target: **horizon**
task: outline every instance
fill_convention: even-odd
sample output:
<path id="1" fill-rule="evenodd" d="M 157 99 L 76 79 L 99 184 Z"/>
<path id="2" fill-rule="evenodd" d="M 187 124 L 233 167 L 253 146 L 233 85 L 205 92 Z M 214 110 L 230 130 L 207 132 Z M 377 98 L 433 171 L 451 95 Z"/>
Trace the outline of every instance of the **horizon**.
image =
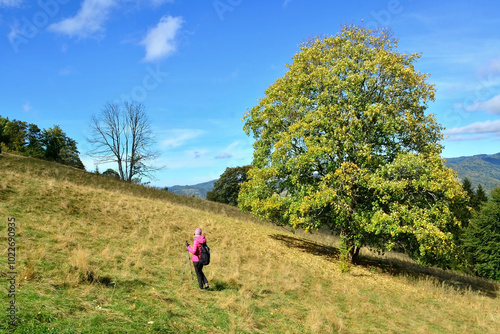
<path id="1" fill-rule="evenodd" d="M 181 0 L 44 0 L 30 2 L 26 0 L 0 0 L 0 44 L 3 60 L 0 66 L 3 77 L 0 89 L 5 95 L 0 101 L 0 115 L 49 128 L 58 124 L 69 137 L 77 141 L 81 158 L 88 172 L 95 170 L 97 165 L 87 154 L 91 148 L 85 140 L 91 115 L 100 111 L 107 102 L 131 99 L 144 104 L 157 137 L 157 148 L 162 154 L 157 164 L 167 166 L 151 184 L 158 187 L 199 184 L 218 179 L 226 168 L 251 164 L 254 140 L 244 134 L 242 118 L 246 110 L 254 106 L 270 85 L 286 73 L 286 66 L 303 42 L 312 36 L 335 35 L 345 23 L 372 27 L 390 28 L 399 41 L 398 52 L 422 54 L 415 64 L 417 71 L 430 74 L 428 81 L 436 86 L 436 101 L 427 108 L 445 128 L 442 157 L 447 158 L 499 153 L 500 125 L 500 21 L 497 15 L 500 4 L 493 1 L 447 1 L 436 3 L 432 1 L 389 0 L 380 2 L 343 3 L 321 0 L 312 4 L 302 0 L 267 1 L 217 0 L 195 4 Z M 101 171 L 115 166 L 99 165 Z"/>

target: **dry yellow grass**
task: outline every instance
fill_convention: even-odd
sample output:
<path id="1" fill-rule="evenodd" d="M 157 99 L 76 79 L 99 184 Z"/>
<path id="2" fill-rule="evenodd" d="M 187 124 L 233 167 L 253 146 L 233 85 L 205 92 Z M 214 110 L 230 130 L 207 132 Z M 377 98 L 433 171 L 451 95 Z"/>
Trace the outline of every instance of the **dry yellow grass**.
<path id="1" fill-rule="evenodd" d="M 62 178 L 66 167 L 49 167 L 35 162 L 17 169 L 15 164 L 23 164 L 17 157 L 1 157 L 0 219 L 15 216 L 18 223 L 19 317 L 27 317 L 46 312 L 53 320 L 28 323 L 33 326 L 47 323 L 56 326 L 80 326 L 87 332 L 120 332 L 120 328 L 132 333 L 139 328 L 152 332 L 170 332 L 166 329 L 153 330 L 155 325 L 160 323 L 173 332 L 248 333 L 322 333 L 326 332 L 351 333 L 495 333 L 500 327 L 500 298 L 496 295 L 499 284 L 476 279 L 476 290 L 460 288 L 442 273 L 422 270 L 414 275 L 402 270 L 394 270 L 367 257 L 365 265 L 355 266 L 349 274 L 342 274 L 338 268 L 334 237 L 317 235 L 292 234 L 280 228 L 232 216 L 230 207 L 225 213 L 217 213 L 174 203 L 165 199 L 138 195 L 135 190 L 123 191 Z M 213 289 L 200 294 L 188 268 L 181 283 L 186 251 L 183 245 L 186 239 L 191 242 L 195 227 L 203 228 L 212 251 L 212 263 L 204 269 Z M 4 226 L 0 238 L 4 243 L 6 235 Z M 6 303 L 6 293 L 2 292 L 1 303 Z M 6 250 L 2 249 L 2 258 L 6 260 Z M 459 274 L 447 274 L 457 279 Z"/>

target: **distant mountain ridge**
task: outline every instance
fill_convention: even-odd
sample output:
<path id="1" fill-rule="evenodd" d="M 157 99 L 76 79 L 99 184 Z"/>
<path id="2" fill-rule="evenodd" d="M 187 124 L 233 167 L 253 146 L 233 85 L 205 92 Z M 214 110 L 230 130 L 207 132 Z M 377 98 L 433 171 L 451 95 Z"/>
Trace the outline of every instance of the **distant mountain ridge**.
<path id="1" fill-rule="evenodd" d="M 493 188 L 500 187 L 500 153 L 491 155 L 483 154 L 471 156 L 465 156 L 446 159 L 446 165 L 456 171 L 461 181 L 466 177 L 471 181 L 473 188 L 480 184 L 481 184 L 488 195 Z M 213 190 L 213 186 L 216 180 L 215 180 L 193 185 L 188 185 L 184 186 L 176 185 L 168 189 L 169 192 L 192 197 L 192 196 L 205 199 L 207 192 Z"/>
<path id="2" fill-rule="evenodd" d="M 213 185 L 217 180 L 210 181 L 194 185 L 188 185 L 184 186 L 176 185 L 168 188 L 168 191 L 174 193 L 182 195 L 191 197 L 195 197 L 205 199 L 207 192 L 213 190 Z"/>
<path id="3" fill-rule="evenodd" d="M 460 179 L 468 178 L 471 182 L 473 187 L 481 184 L 488 195 L 495 187 L 500 187 L 500 153 L 490 155 L 484 154 L 469 156 L 465 156 L 446 159 L 446 165 L 456 171 Z"/>

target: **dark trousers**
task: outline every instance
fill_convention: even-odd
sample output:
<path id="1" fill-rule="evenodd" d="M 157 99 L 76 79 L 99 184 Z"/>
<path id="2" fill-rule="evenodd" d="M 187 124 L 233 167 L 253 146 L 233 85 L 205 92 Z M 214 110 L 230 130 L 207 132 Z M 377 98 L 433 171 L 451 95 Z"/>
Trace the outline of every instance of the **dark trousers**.
<path id="1" fill-rule="evenodd" d="M 206 277 L 203 272 L 203 264 L 202 264 L 199 262 L 194 262 L 193 260 L 193 263 L 197 277 L 199 285 L 199 289 L 203 289 L 205 285 L 206 284 L 208 288 L 208 281 Z"/>

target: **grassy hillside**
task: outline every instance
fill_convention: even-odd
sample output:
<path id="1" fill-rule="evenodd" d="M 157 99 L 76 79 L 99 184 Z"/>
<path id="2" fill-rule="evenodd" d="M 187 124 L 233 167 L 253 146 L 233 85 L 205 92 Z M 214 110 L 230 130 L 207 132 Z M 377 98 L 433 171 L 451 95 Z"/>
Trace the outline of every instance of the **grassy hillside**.
<path id="1" fill-rule="evenodd" d="M 489 194 L 491 190 L 497 187 L 500 187 L 500 153 L 492 155 L 480 155 L 452 158 L 447 159 L 446 165 L 455 170 L 460 178 L 461 179 L 468 178 L 474 187 L 481 184 L 486 192 Z"/>
<path id="2" fill-rule="evenodd" d="M 346 274 L 340 273 L 337 262 L 338 254 L 334 238 L 315 234 L 306 238 L 256 221 L 232 207 L 123 183 L 107 177 L 41 161 L 4 154 L 0 156 L 0 239 L 3 246 L 0 273 L 3 281 L 0 302 L 4 311 L 0 314 L 0 329 L 7 330 L 8 287 L 7 282 L 7 219 L 16 217 L 16 267 L 17 273 L 16 300 L 19 323 L 16 333 L 325 333 L 374 333 L 495 333 L 500 326 L 500 302 L 497 283 L 433 269 L 421 268 L 397 256 L 390 259 L 380 259 L 367 252 L 362 256 L 363 264 Z M 188 267 L 181 282 L 186 257 L 185 240 L 191 240 L 194 229 L 199 226 L 204 229 L 212 252 L 212 263 L 204 269 L 211 285 L 210 291 L 199 292 Z"/>

